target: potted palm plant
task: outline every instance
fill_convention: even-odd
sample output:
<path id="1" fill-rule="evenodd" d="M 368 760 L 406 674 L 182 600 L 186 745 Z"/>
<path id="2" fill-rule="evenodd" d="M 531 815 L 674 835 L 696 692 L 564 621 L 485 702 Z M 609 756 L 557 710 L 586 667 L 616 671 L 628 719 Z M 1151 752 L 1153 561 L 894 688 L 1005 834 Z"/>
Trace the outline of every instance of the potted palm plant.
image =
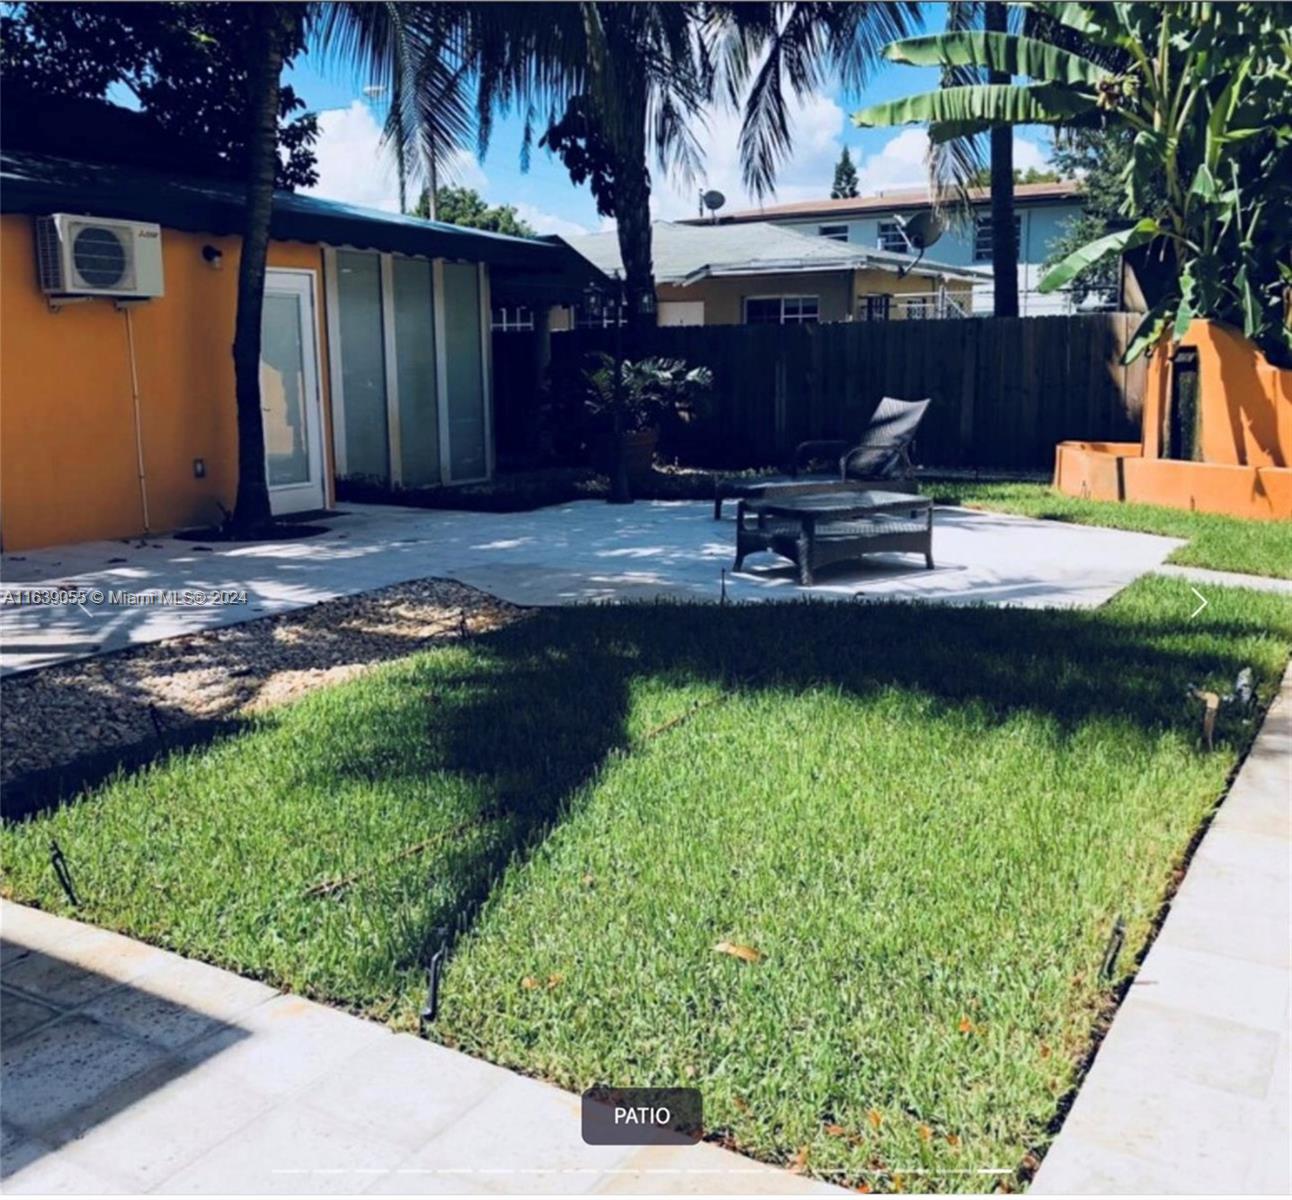
<path id="1" fill-rule="evenodd" d="M 657 357 L 621 361 L 606 353 L 596 353 L 582 377 L 585 389 L 584 406 L 589 420 L 590 446 L 595 466 L 611 473 L 622 454 L 622 465 L 629 482 L 640 482 L 650 476 L 662 424 L 671 419 L 686 420 L 698 398 L 710 388 L 713 374 L 706 367 L 689 367 L 684 361 Z M 618 414 L 618 442 L 616 446 L 616 410 Z"/>

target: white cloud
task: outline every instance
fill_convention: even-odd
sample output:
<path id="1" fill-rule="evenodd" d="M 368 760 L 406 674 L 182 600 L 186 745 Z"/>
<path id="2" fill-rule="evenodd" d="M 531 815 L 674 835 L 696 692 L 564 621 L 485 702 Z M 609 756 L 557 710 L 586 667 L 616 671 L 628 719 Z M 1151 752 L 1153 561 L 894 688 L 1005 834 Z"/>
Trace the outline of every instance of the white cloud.
<path id="1" fill-rule="evenodd" d="M 525 202 L 514 203 L 518 216 L 529 224 L 540 234 L 554 234 L 565 237 L 582 235 L 591 232 L 588 228 L 578 223 L 552 214 Z"/>
<path id="2" fill-rule="evenodd" d="M 381 128 L 371 106 L 356 98 L 347 108 L 326 110 L 319 113 L 319 137 L 314 147 L 319 181 L 307 194 L 392 212 L 399 212 L 398 176 L 392 153 L 381 145 Z M 443 174 L 442 183 L 482 190 L 488 183 L 487 177 L 472 154 L 465 150 L 457 150 Z M 415 200 L 421 184 L 409 181 L 408 198 L 410 206 Z"/>
<path id="3" fill-rule="evenodd" d="M 849 126 L 845 112 L 832 98 L 813 92 L 790 104 L 791 155 L 778 170 L 775 194 L 761 201 L 768 205 L 827 198 Z M 715 188 L 726 195 L 725 212 L 758 207 L 760 203 L 746 191 L 741 178 L 738 144 L 741 115 L 724 109 L 707 113 L 707 127 L 698 134 L 703 163 L 699 180 L 687 186 L 674 179 L 655 179 L 651 210 L 656 219 L 677 219 L 698 216 L 698 192 L 703 188 Z M 900 129 L 878 150 L 867 155 L 850 145 L 862 195 L 926 185 L 928 136 L 922 127 Z M 1048 166 L 1047 148 L 1018 136 L 1014 143 L 1015 166 L 1023 169 Z"/>
<path id="4" fill-rule="evenodd" d="M 788 110 L 793 150 L 778 172 L 776 196 L 768 204 L 810 199 L 828 194 L 833 168 L 841 149 L 845 112 L 832 98 L 813 92 L 791 102 Z M 698 191 L 715 188 L 727 196 L 727 212 L 757 205 L 742 183 L 738 143 L 742 115 L 723 108 L 708 111 L 705 125 L 697 129 L 702 161 L 700 177 L 690 185 L 672 178 L 653 180 L 652 212 L 659 219 L 673 219 L 698 216 Z"/>

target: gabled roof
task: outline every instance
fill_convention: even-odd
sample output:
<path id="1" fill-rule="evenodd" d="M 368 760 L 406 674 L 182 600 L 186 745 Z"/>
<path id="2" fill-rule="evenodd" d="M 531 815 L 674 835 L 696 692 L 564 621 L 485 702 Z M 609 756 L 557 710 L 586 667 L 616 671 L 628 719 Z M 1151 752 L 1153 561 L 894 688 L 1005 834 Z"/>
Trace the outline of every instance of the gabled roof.
<path id="1" fill-rule="evenodd" d="M 925 259 L 912 267 L 913 256 L 813 236 L 768 223 L 730 225 L 712 224 L 696 225 L 657 221 L 652 223 L 652 254 L 656 282 L 686 286 L 708 277 L 759 274 L 814 272 L 871 268 L 895 271 L 909 267 L 912 274 L 976 280 L 990 279 L 989 271 L 948 265 Z M 623 270 L 615 231 L 566 238 L 567 243 L 605 273 Z"/>
<path id="2" fill-rule="evenodd" d="M 141 168 L 81 162 L 34 153 L 0 151 L 0 212 L 34 214 L 69 212 L 101 217 L 153 222 L 168 228 L 219 235 L 242 232 L 244 199 L 241 187 L 227 180 L 186 178 Z M 560 272 L 567 268 L 568 249 L 558 241 L 519 238 L 355 206 L 296 193 L 275 192 L 271 222 L 271 238 L 486 263 L 523 271 Z"/>
<path id="3" fill-rule="evenodd" d="M 897 190 L 852 198 L 815 200 L 773 205 L 718 215 L 718 224 L 731 224 L 802 218 L 843 218 L 848 216 L 898 212 L 930 207 L 931 200 L 927 188 Z M 1075 180 L 1014 185 L 1015 203 L 1039 205 L 1070 202 L 1081 193 L 1081 183 Z M 990 188 L 972 188 L 968 194 L 974 205 L 990 203 Z M 709 221 L 705 218 L 688 220 L 687 224 L 698 225 Z"/>

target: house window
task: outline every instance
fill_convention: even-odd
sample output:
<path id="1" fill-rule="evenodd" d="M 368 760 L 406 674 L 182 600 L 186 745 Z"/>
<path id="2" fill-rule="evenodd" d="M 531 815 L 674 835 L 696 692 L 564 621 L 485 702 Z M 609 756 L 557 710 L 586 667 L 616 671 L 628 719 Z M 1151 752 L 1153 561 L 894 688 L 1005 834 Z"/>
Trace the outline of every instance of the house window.
<path id="1" fill-rule="evenodd" d="M 906 319 L 912 320 L 919 319 L 931 319 L 935 314 L 935 306 L 932 297 L 917 295 L 913 295 L 905 298 L 904 302 L 905 314 Z"/>
<path id="2" fill-rule="evenodd" d="M 745 319 L 747 324 L 796 324 L 817 323 L 819 319 L 818 296 L 784 296 L 780 297 L 750 297 L 745 299 Z"/>
<path id="3" fill-rule="evenodd" d="M 900 223 L 894 219 L 879 222 L 878 231 L 878 244 L 880 249 L 898 253 L 908 253 L 911 248 Z"/>
<path id="4" fill-rule="evenodd" d="M 862 318 L 869 321 L 882 320 L 888 320 L 890 316 L 892 297 L 885 294 L 861 295 L 862 306 L 861 313 Z"/>
<path id="5" fill-rule="evenodd" d="M 583 306 L 577 305 L 573 308 L 574 320 L 574 328 L 581 329 L 612 328 L 616 325 L 627 326 L 626 305 L 613 305 L 607 304 L 602 314 L 595 316 L 589 314 Z M 616 307 L 619 315 L 616 321 Z"/>
<path id="6" fill-rule="evenodd" d="M 974 235 L 974 261 L 991 261 L 993 253 L 993 238 L 992 223 L 990 215 L 976 216 Z M 1019 247 L 1021 243 L 1021 217 L 1017 213 L 1014 217 L 1015 233 L 1015 247 Z"/>
<path id="7" fill-rule="evenodd" d="M 845 242 L 849 241 L 849 228 L 847 224 L 830 224 L 818 226 L 818 235 L 824 238 Z"/>
<path id="8" fill-rule="evenodd" d="M 492 311 L 491 330 L 497 332 L 530 331 L 534 329 L 534 314 L 530 308 L 523 306 L 495 306 Z"/>

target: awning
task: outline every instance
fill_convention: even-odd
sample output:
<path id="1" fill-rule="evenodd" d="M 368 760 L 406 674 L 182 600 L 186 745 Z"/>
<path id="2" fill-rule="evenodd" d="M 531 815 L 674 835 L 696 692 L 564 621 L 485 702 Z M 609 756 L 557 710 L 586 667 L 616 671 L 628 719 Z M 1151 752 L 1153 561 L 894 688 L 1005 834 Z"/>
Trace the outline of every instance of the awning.
<path id="1" fill-rule="evenodd" d="M 108 218 L 153 222 L 167 228 L 218 235 L 234 235 L 242 233 L 243 189 L 230 181 L 189 178 L 138 168 L 82 162 L 28 152 L 0 152 L 0 212 L 31 214 L 70 212 Z M 570 272 L 583 270 L 587 263 L 560 240 L 526 239 L 455 226 L 288 192 L 274 193 L 271 238 L 483 263 L 521 273 L 551 274 L 559 282 Z"/>

